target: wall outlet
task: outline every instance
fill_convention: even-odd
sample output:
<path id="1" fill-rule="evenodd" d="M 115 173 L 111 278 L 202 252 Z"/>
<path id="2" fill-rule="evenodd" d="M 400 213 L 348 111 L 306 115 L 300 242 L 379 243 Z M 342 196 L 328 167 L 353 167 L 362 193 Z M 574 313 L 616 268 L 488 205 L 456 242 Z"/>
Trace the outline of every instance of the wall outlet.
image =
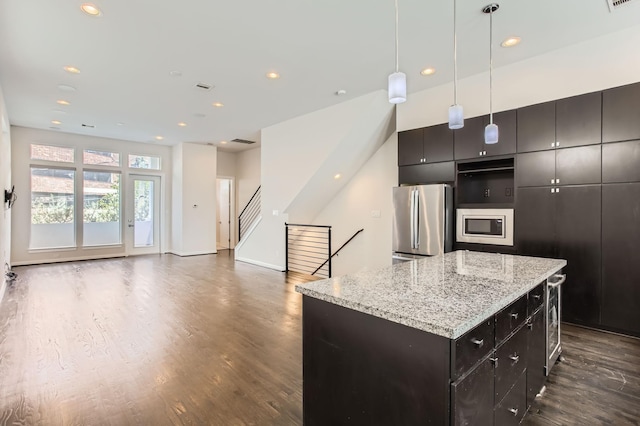
<path id="1" fill-rule="evenodd" d="M 370 214 L 372 218 L 380 218 L 381 214 L 380 210 L 371 210 Z"/>

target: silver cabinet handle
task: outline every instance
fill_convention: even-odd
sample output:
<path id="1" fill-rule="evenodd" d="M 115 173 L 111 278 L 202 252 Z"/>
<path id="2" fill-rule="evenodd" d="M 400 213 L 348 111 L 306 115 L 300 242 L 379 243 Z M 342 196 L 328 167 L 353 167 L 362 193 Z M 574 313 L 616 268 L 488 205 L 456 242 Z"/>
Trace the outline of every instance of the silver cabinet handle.
<path id="1" fill-rule="evenodd" d="M 479 339 L 473 338 L 472 337 L 471 342 L 479 348 L 483 347 L 484 341 L 483 339 Z"/>
<path id="2" fill-rule="evenodd" d="M 559 278 L 560 279 L 556 282 L 549 282 L 547 279 L 548 283 L 548 287 L 553 288 L 557 287 L 564 283 L 566 280 L 566 274 L 556 274 L 552 277 L 557 278 Z"/>
<path id="3" fill-rule="evenodd" d="M 128 227 L 134 227 L 134 225 L 133 224 L 129 224 Z"/>
<path id="4" fill-rule="evenodd" d="M 510 316 L 512 318 L 515 320 L 519 319 L 518 318 L 518 313 L 511 313 Z"/>
<path id="5" fill-rule="evenodd" d="M 539 300 L 541 297 L 541 295 L 536 294 L 532 296 L 535 300 Z"/>
<path id="6" fill-rule="evenodd" d="M 516 416 L 518 415 L 518 411 L 520 411 L 516 408 L 511 408 L 507 410 L 512 413 L 515 417 Z"/>
<path id="7" fill-rule="evenodd" d="M 519 355 L 515 354 L 514 355 L 510 355 L 509 358 L 514 362 L 512 363 L 517 363 L 519 360 Z"/>
<path id="8" fill-rule="evenodd" d="M 555 147 L 555 142 L 551 142 L 551 147 Z"/>
<path id="9" fill-rule="evenodd" d="M 496 369 L 498 366 L 498 358 L 496 357 L 492 357 L 494 358 L 489 358 L 490 361 L 494 366 Z"/>

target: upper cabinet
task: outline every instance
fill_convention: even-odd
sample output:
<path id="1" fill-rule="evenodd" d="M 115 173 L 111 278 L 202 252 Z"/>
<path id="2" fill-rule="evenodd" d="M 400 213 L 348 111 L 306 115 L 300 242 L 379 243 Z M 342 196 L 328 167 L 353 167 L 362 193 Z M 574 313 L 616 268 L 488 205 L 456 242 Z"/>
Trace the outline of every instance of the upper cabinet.
<path id="1" fill-rule="evenodd" d="M 467 119 L 466 118 L 464 128 L 454 131 L 455 160 L 459 160 L 490 156 L 512 154 L 516 152 L 516 112 L 514 110 L 497 113 L 493 115 L 494 123 L 498 125 L 499 131 L 499 140 L 497 144 L 488 145 L 484 143 L 484 130 L 489 121 L 489 115 Z"/>
<path id="2" fill-rule="evenodd" d="M 640 83 L 630 85 L 611 89 L 603 91 L 602 124 L 602 142 L 613 142 L 640 139 L 640 116 L 638 112 L 640 109 Z"/>
<path id="3" fill-rule="evenodd" d="M 521 108 L 517 110 L 517 152 L 526 152 L 546 150 L 555 148 L 556 136 L 555 101 Z"/>
<path id="4" fill-rule="evenodd" d="M 453 160 L 453 132 L 449 129 L 447 124 L 443 124 L 435 126 L 400 132 L 398 135 L 398 165 L 403 166 L 448 161 Z"/>
<path id="5" fill-rule="evenodd" d="M 560 148 L 596 144 L 601 143 L 601 123 L 602 96 L 601 91 L 559 100 L 556 103 L 556 147 Z"/>

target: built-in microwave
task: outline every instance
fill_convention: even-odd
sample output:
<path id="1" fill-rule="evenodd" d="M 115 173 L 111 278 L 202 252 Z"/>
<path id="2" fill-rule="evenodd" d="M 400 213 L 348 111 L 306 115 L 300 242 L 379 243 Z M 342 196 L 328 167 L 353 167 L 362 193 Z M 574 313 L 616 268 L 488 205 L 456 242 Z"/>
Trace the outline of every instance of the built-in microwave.
<path id="1" fill-rule="evenodd" d="M 456 241 L 458 242 L 497 245 L 513 246 L 513 229 L 514 213 L 513 209 L 492 209 L 474 208 L 472 209 L 457 209 L 457 218 Z"/>

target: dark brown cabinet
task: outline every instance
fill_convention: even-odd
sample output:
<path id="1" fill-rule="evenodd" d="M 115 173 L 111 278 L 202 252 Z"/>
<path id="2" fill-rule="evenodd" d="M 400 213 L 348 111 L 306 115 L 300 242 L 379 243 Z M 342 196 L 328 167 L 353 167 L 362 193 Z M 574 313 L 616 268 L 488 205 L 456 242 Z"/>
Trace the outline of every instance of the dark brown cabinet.
<path id="1" fill-rule="evenodd" d="M 544 385 L 545 381 L 545 369 L 546 353 L 545 349 L 546 343 L 546 338 L 544 318 L 544 309 L 539 309 L 528 319 L 527 328 L 527 379 L 527 406 L 530 406 L 537 395 Z"/>
<path id="2" fill-rule="evenodd" d="M 487 145 L 484 141 L 484 128 L 491 121 L 488 115 L 466 119 L 465 126 L 461 129 L 454 131 L 454 159 L 459 160 L 492 156 L 512 154 L 516 152 L 516 112 L 513 110 L 494 114 L 494 123 L 498 125 L 499 129 L 499 143 Z"/>
<path id="3" fill-rule="evenodd" d="M 640 337 L 640 268 L 638 264 L 638 253 L 640 253 L 640 183 L 619 184 L 603 185 L 602 202 L 602 271 L 603 281 L 607 284 L 603 287 L 602 302 L 602 325 L 608 328 L 629 333 Z"/>
<path id="4" fill-rule="evenodd" d="M 495 401 L 500 401 L 504 398 L 518 378 L 525 370 L 527 365 L 527 331 L 526 327 L 520 327 L 517 332 L 496 349 L 495 356 L 497 360 L 495 375 Z M 526 297 L 524 304 L 526 308 Z"/>
<path id="5" fill-rule="evenodd" d="M 453 160 L 453 134 L 447 124 L 443 124 L 429 127 L 399 132 L 398 137 L 398 166 L 415 165 Z"/>
<path id="6" fill-rule="evenodd" d="M 602 179 L 603 183 L 611 183 L 634 182 L 640 181 L 640 140 L 634 141 L 605 144 L 602 147 Z"/>
<path id="7" fill-rule="evenodd" d="M 601 141 L 601 119 L 602 97 L 601 91 L 559 100 L 556 103 L 556 146 L 561 148 L 584 145 L 599 144 Z"/>
<path id="8" fill-rule="evenodd" d="M 611 142 L 640 139 L 640 120 L 637 113 L 640 109 L 640 83 L 609 89 L 603 92 L 602 107 L 602 142 Z"/>
<path id="9" fill-rule="evenodd" d="M 506 426 L 514 425 L 515 426 L 520 424 L 524 417 L 527 410 L 526 399 L 526 374 L 523 372 L 513 387 L 500 403 L 496 407 L 494 417 L 495 425 Z"/>
<path id="10" fill-rule="evenodd" d="M 518 187 L 535 186 L 558 185 L 596 184 L 601 182 L 601 145 L 596 145 L 595 145 L 519 154 L 517 156 L 517 182 Z"/>
<path id="11" fill-rule="evenodd" d="M 451 385 L 451 411 L 454 425 L 494 425 L 494 366 L 490 356 L 488 357 L 466 376 Z"/>
<path id="12" fill-rule="evenodd" d="M 526 188 L 518 188 L 515 216 L 515 241 L 518 254 L 566 259 L 568 263 L 566 269 L 567 281 L 563 288 L 563 320 L 586 325 L 599 326 L 601 296 L 600 292 L 601 280 L 600 276 L 601 242 L 601 185 L 596 185 L 577 186 Z"/>
<path id="13" fill-rule="evenodd" d="M 555 148 L 556 136 L 555 105 L 555 101 L 521 108 L 517 110 L 517 152 L 527 152 L 552 149 Z"/>
<path id="14" fill-rule="evenodd" d="M 399 184 L 422 184 L 445 183 L 453 183 L 455 180 L 455 162 L 452 161 L 448 162 L 415 165 L 399 167 Z"/>

